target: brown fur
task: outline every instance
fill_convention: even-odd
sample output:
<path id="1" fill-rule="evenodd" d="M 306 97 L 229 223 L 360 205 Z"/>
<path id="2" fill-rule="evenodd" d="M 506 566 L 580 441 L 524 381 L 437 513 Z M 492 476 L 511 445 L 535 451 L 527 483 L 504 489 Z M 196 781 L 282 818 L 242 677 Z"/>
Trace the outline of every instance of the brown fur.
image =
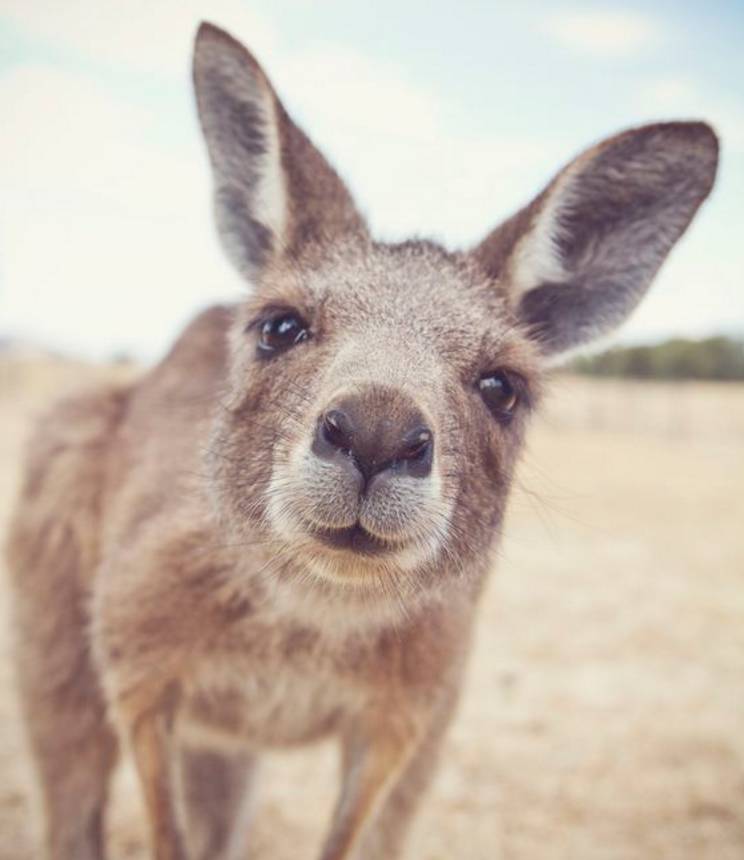
<path id="1" fill-rule="evenodd" d="M 260 751 L 337 737 L 343 753 L 341 794 L 321 860 L 392 860 L 400 854 L 408 822 L 434 770 L 439 743 L 456 707 L 477 601 L 498 537 L 528 414 L 539 398 L 546 355 L 585 339 L 627 314 L 713 184 L 716 138 L 701 124 L 656 125 L 615 138 L 574 161 L 535 202 L 470 253 L 450 253 L 429 242 L 373 243 L 342 182 L 282 108 L 258 63 L 229 36 L 205 25 L 197 43 L 195 75 L 202 124 L 210 147 L 222 236 L 236 264 L 255 281 L 255 292 L 242 306 L 207 310 L 187 328 L 164 361 L 136 382 L 80 396 L 54 407 L 31 441 L 26 478 L 8 544 L 16 598 L 18 673 L 32 746 L 44 793 L 47 855 L 58 860 L 103 858 L 102 818 L 119 736 L 130 742 L 142 782 L 157 859 L 241 857 L 254 757 Z M 375 426 L 391 463 L 401 428 L 415 416 L 434 433 L 432 474 L 409 478 L 390 467 L 359 493 L 357 472 L 345 461 L 322 462 L 311 449 L 319 414 L 343 402 Z M 262 322 L 280 309 L 301 315 L 311 336 L 268 360 L 256 350 Z M 503 368 L 515 382 L 519 402 L 510 416 L 491 415 L 478 390 L 479 377 Z M 344 529 L 358 522 L 386 548 L 378 556 L 329 547 L 314 536 L 314 529 Z M 627 174 L 622 194 L 612 185 L 619 165 Z M 620 269 L 632 239 L 634 262 Z M 539 280 L 547 270 L 564 280 Z"/>

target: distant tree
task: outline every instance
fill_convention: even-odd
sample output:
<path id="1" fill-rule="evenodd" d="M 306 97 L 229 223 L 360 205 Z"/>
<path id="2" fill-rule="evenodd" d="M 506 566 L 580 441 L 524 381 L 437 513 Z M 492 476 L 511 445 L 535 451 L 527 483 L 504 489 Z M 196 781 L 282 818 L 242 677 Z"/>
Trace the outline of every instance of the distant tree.
<path id="1" fill-rule="evenodd" d="M 675 338 L 659 344 L 616 348 L 597 355 L 578 358 L 572 365 L 574 370 L 587 375 L 658 379 L 744 380 L 744 342 L 721 336 L 698 340 Z"/>

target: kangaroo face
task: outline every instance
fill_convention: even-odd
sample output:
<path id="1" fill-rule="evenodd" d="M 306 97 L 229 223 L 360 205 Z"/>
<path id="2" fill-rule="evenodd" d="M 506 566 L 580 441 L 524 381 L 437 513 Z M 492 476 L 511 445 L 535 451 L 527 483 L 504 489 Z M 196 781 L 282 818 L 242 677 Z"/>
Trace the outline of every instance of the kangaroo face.
<path id="1" fill-rule="evenodd" d="M 265 529 L 320 575 L 355 581 L 362 577 L 392 577 L 424 571 L 446 558 L 455 573 L 490 543 L 500 521 L 527 413 L 537 394 L 538 351 L 491 284 L 466 260 L 425 242 L 388 246 L 353 243 L 338 248 L 313 269 L 281 268 L 271 274 L 261 291 L 243 310 L 233 341 L 236 366 L 231 401 L 237 405 L 222 418 L 216 448 L 239 460 L 234 470 L 218 456 L 220 478 L 238 523 L 250 504 L 250 522 L 260 519 Z"/>
<path id="2" fill-rule="evenodd" d="M 717 138 L 704 123 L 665 123 L 630 130 L 594 146 L 569 163 L 536 199 L 467 252 L 452 253 L 422 240 L 387 246 L 373 241 L 344 184 L 286 112 L 256 59 L 228 35 L 206 24 L 197 37 L 194 71 L 198 108 L 213 171 L 218 230 L 229 257 L 254 288 L 232 330 L 227 393 L 214 428 L 211 464 L 219 509 L 233 531 L 266 542 L 272 555 L 323 586 L 372 591 L 404 601 L 482 571 L 501 521 L 528 411 L 537 398 L 543 368 L 574 348 L 616 328 L 640 301 L 661 263 L 711 189 L 717 165 Z"/>

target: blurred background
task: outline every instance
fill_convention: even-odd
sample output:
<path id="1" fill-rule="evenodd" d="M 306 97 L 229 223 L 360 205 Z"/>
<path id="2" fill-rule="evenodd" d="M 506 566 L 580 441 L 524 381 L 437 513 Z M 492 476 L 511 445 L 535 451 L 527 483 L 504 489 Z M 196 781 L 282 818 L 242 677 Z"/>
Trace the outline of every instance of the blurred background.
<path id="1" fill-rule="evenodd" d="M 207 164 L 193 109 L 189 64 L 192 39 L 200 19 L 212 20 L 245 42 L 263 63 L 291 113 L 339 169 L 380 238 L 429 235 L 451 246 L 469 245 L 540 190 L 562 164 L 588 145 L 627 126 L 664 118 L 706 118 L 723 138 L 718 185 L 634 316 L 599 354 L 579 359 L 555 379 L 544 413 L 536 422 L 518 480 L 500 561 L 484 601 L 466 696 L 443 758 L 443 768 L 413 835 L 410 857 L 419 860 L 648 860 L 739 860 L 744 854 L 744 93 L 744 3 L 731 2 L 483 2 L 244 0 L 0 0 L 0 529 L 12 506 L 24 437 L 34 415 L 60 393 L 114 374 L 133 376 L 161 355 L 186 320 L 210 301 L 240 298 L 246 288 L 224 261 L 213 230 Z M 310 858 L 334 799 L 334 752 L 321 748 L 278 757 L 266 766 L 251 858 Z M 33 800 L 11 675 L 8 623 L 0 627 L 0 860 L 33 858 Z M 144 858 L 144 827 L 131 769 L 120 774 L 110 828 L 115 858 Z"/>

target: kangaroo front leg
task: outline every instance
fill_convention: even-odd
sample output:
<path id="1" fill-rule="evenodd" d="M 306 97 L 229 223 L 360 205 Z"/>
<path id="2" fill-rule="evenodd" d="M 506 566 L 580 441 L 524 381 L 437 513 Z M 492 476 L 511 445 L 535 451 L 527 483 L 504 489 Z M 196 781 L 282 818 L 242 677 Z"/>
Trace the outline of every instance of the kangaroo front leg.
<path id="1" fill-rule="evenodd" d="M 435 716 L 427 730 L 418 741 L 414 750 L 408 757 L 405 764 L 370 824 L 365 830 L 362 840 L 355 850 L 354 860 L 396 860 L 403 855 L 405 840 L 413 817 L 435 773 L 443 738 L 452 716 L 456 699 L 454 695 Z"/>
<path id="2" fill-rule="evenodd" d="M 131 735 L 133 752 L 143 790 L 150 829 L 153 860 L 186 860 L 187 854 L 178 817 L 175 744 L 172 729 L 172 714 L 166 709 L 149 710 L 132 724 Z"/>
<path id="3" fill-rule="evenodd" d="M 356 734 L 343 740 L 343 771 L 341 792 L 336 808 L 331 830 L 321 855 L 321 860 L 351 860 L 368 826 L 398 780 L 417 745 L 416 735 L 412 732 L 379 732 Z"/>

